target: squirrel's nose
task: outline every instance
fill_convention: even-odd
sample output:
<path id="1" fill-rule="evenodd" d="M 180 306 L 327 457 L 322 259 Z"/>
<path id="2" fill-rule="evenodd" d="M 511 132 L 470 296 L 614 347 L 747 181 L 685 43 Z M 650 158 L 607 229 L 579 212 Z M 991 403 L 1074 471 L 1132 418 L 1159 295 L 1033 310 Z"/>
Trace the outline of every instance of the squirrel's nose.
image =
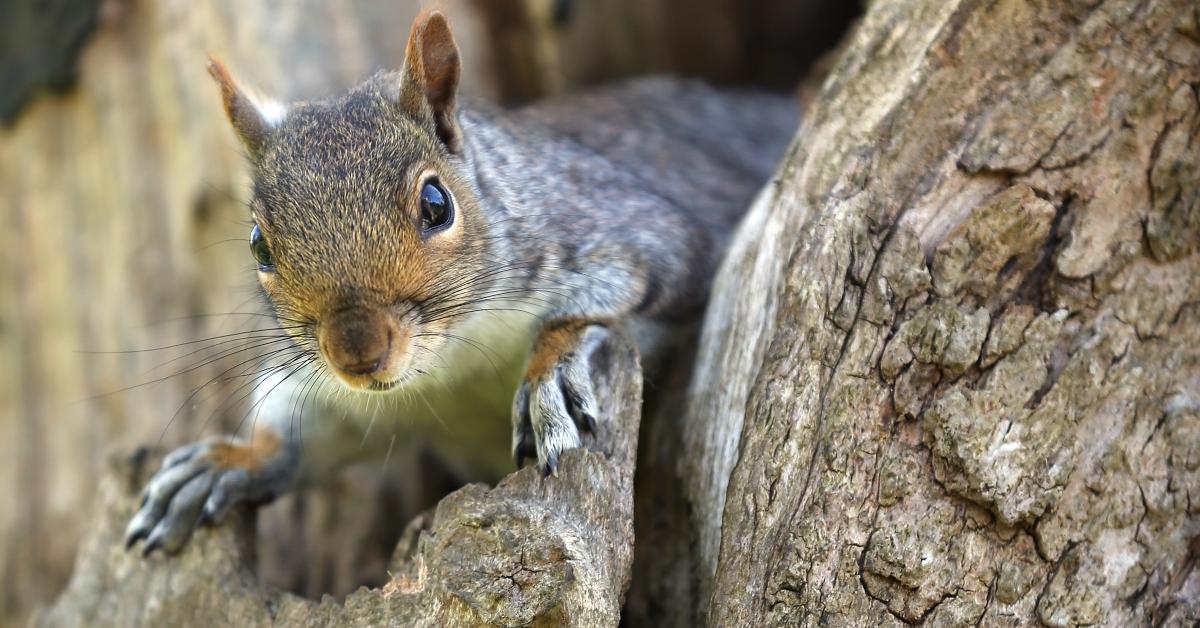
<path id="1" fill-rule="evenodd" d="M 334 314 L 320 326 L 318 338 L 327 359 L 336 369 L 350 375 L 367 375 L 382 369 L 391 348 L 393 332 L 386 313 L 361 307 L 342 309 Z"/>

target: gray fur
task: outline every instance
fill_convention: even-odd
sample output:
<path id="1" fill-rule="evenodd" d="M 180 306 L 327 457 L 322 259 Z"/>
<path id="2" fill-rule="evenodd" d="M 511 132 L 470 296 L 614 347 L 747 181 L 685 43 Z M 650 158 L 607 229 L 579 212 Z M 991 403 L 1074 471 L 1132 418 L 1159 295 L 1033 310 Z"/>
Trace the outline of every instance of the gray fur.
<path id="1" fill-rule="evenodd" d="M 259 469 L 225 468 L 215 466 L 204 456 L 207 450 L 229 439 L 212 439 L 180 447 L 164 458 L 163 466 L 146 486 L 141 507 L 126 527 L 125 540 L 127 546 L 145 538 L 143 553 L 148 554 L 159 548 L 173 553 L 185 544 L 197 524 L 204 522 L 220 522 L 231 506 L 237 503 L 262 503 L 291 489 L 295 484 L 299 463 L 298 449 L 293 445 L 281 447 L 280 452 Z"/>
<path id="2" fill-rule="evenodd" d="M 147 549 L 181 547 L 198 518 L 218 519 L 233 503 L 262 500 L 323 476 L 373 448 L 365 445 L 378 417 L 403 419 L 403 429 L 431 433 L 431 414 L 441 423 L 468 420 L 456 403 L 472 397 L 492 369 L 512 419 L 512 454 L 535 454 L 542 469 L 553 471 L 561 451 L 574 447 L 599 414 L 587 364 L 611 323 L 647 321 L 670 324 L 694 320 L 702 310 L 712 277 L 737 220 L 768 177 L 796 123 L 796 107 L 789 99 L 760 93 L 720 91 L 689 80 L 646 79 L 509 112 L 470 102 L 435 120 L 428 106 L 414 106 L 399 73 L 379 74 L 346 95 L 325 101 L 295 104 L 253 151 L 255 216 L 278 264 L 264 282 L 264 293 L 302 350 L 319 357 L 316 328 L 331 310 L 364 304 L 385 308 L 416 331 L 401 388 L 385 393 L 306 392 L 301 377 L 284 384 L 261 408 L 262 424 L 282 435 L 284 447 L 258 471 L 204 467 L 204 444 L 192 444 L 172 454 L 147 488 L 147 499 L 126 530 L 129 543 L 147 537 Z M 418 234 L 409 185 L 418 169 L 434 169 L 456 204 L 458 238 L 428 241 Z M 520 376 L 523 356 L 538 349 L 544 331 L 565 321 L 583 325 L 577 345 L 562 352 L 548 370 L 527 378 Z M 478 431 L 477 446 L 495 447 L 490 426 L 461 428 L 463 439 L 440 448 L 471 457 L 487 455 L 466 440 Z M 471 414 L 490 417 L 483 402 Z M 448 123 L 456 142 L 444 142 Z M 371 404 L 355 400 L 373 394 Z"/>
<path id="3" fill-rule="evenodd" d="M 580 446 L 580 431 L 593 431 L 599 411 L 592 385 L 589 364 L 592 355 L 608 335 L 607 330 L 601 325 L 590 325 L 583 331 L 578 345 L 543 376 L 524 380 L 517 390 L 513 417 L 514 434 L 513 441 L 514 458 L 519 465 L 525 457 L 535 455 L 544 471 L 550 474 L 556 472 L 558 457 L 563 451 Z"/>

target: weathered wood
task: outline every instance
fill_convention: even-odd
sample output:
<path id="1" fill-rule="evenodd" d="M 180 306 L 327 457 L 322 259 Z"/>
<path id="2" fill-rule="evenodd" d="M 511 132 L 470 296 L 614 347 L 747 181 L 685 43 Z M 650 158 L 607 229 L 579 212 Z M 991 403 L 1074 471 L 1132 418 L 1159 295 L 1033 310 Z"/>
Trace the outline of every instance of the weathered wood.
<path id="1" fill-rule="evenodd" d="M 694 456 L 685 475 L 700 543 L 702 606 L 712 625 L 954 625 L 1191 623 L 1200 617 L 1200 574 L 1194 570 L 1200 533 L 1200 385 L 1200 145 L 1200 8 L 1188 0 L 1019 3 L 964 0 L 875 1 L 810 111 L 779 180 L 745 226 L 719 280 L 699 353 L 704 357 L 691 390 L 684 440 Z"/>
<path id="2" fill-rule="evenodd" d="M 137 495 L 158 457 L 113 463 L 101 484 L 100 512 L 82 547 L 71 582 L 63 596 L 34 622 L 36 626 L 296 625 L 374 625 L 415 626 L 518 625 L 617 626 L 630 578 L 633 546 L 633 480 L 641 405 L 641 373 L 635 347 L 626 335 L 616 332 L 592 359 L 602 413 L 595 436 L 585 436 L 587 449 L 565 453 L 556 476 L 544 477 L 532 466 L 510 475 L 493 488 L 473 483 L 445 497 L 430 516 L 419 518 L 400 545 L 390 579 L 382 588 L 361 589 L 341 603 L 328 598 L 319 603 L 271 589 L 258 581 L 252 571 L 255 538 L 253 517 L 242 511 L 234 524 L 200 531 L 179 557 L 152 556 L 149 560 L 120 548 L 124 525 L 135 510 Z"/>

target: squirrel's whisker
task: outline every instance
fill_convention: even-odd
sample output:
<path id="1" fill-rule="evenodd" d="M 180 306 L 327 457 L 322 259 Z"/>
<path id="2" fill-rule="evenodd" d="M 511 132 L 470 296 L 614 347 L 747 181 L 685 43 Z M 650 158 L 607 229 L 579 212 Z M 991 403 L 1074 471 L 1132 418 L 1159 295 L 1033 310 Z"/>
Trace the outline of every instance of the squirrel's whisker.
<path id="1" fill-rule="evenodd" d="M 92 401 L 144 387 L 164 382 L 168 380 L 197 370 L 226 358 L 254 349 L 261 348 L 262 344 L 253 346 L 227 350 L 218 355 L 206 358 L 199 363 L 171 374 L 148 381 L 104 393 L 100 393 L 86 399 L 86 401 Z M 277 340 L 270 343 L 280 342 Z M 252 359 L 259 359 L 258 356 Z"/>
<path id="2" fill-rule="evenodd" d="M 260 379 L 251 389 L 244 393 L 237 401 L 241 401 L 256 391 L 274 375 L 281 372 L 285 369 L 290 368 L 289 372 L 271 386 L 260 398 L 250 405 L 232 432 L 235 435 L 239 433 L 247 418 L 258 411 L 274 391 L 306 366 L 316 356 L 305 355 L 297 357 L 278 367 Z M 293 360 L 300 362 L 293 367 Z"/>
<path id="3" fill-rule="evenodd" d="M 160 444 L 166 433 L 185 407 L 187 407 L 198 394 L 206 388 L 215 383 L 231 381 L 231 380 L 247 376 L 244 372 L 231 376 L 227 376 L 228 372 L 238 369 L 251 362 L 261 360 L 263 356 L 256 356 L 248 360 L 232 365 L 208 380 L 203 384 L 193 390 L 168 421 L 159 436 L 158 441 Z M 289 349 L 291 347 L 279 350 L 280 352 Z M 251 375 L 252 379 L 249 381 L 253 381 L 254 375 Z"/>
<path id="4" fill-rule="evenodd" d="M 240 345 L 218 349 L 216 354 L 208 354 L 198 358 L 200 366 L 208 364 L 246 352 L 269 347 L 282 343 L 291 341 L 291 337 L 278 337 L 249 340 Z M 141 374 L 143 377 L 148 376 L 162 368 L 201 352 L 211 350 L 208 348 L 190 352 L 189 354 L 172 359 L 152 367 Z M 189 372 L 185 370 L 178 374 Z"/>
<path id="5" fill-rule="evenodd" d="M 162 351 L 174 348 L 178 348 L 201 343 L 236 337 L 243 338 L 247 335 L 303 328 L 301 326 L 283 327 L 256 329 L 235 332 L 206 338 L 198 339 L 157 347 L 127 350 L 100 351 L 82 350 L 77 350 L 76 353 L 92 355 L 116 355 L 146 353 Z"/>
<path id="6" fill-rule="evenodd" d="M 235 349 L 245 350 L 265 346 L 286 340 L 292 340 L 291 336 L 274 334 L 262 336 L 251 336 L 226 340 L 196 349 L 156 365 L 141 373 L 143 377 L 167 366 L 207 351 L 213 351 L 222 346 L 240 343 Z M 227 347 L 218 350 L 225 351 L 231 349 Z"/>

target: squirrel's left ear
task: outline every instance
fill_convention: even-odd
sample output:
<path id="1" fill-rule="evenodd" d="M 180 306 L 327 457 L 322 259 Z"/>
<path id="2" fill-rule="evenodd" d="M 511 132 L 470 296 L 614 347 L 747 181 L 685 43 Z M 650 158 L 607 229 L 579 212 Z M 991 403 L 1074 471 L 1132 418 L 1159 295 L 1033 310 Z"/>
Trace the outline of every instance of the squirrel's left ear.
<path id="1" fill-rule="evenodd" d="M 286 117 L 286 108 L 277 102 L 252 95 L 238 85 L 225 65 L 210 55 L 208 66 L 209 72 L 220 88 L 226 113 L 239 138 L 253 158 L 257 156 L 275 128 Z"/>
<path id="2" fill-rule="evenodd" d="M 460 75 L 460 58 L 458 49 L 445 16 L 438 11 L 422 12 L 414 21 L 408 41 L 400 94 L 401 104 L 405 110 L 419 118 L 431 120 L 438 136 L 451 152 L 458 154 L 461 150 L 461 133 L 455 113 L 455 98 Z"/>

